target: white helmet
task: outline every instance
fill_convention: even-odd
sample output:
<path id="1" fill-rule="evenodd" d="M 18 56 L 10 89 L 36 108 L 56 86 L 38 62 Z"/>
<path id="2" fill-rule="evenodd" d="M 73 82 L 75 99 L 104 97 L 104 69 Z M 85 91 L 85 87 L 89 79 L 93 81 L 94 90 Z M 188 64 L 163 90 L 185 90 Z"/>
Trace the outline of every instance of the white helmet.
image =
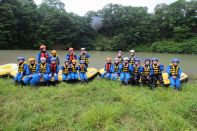
<path id="1" fill-rule="evenodd" d="M 124 52 L 121 51 L 119 51 L 117 52 L 122 54 Z"/>
<path id="2" fill-rule="evenodd" d="M 81 48 L 81 52 L 83 49 L 85 52 L 86 49 L 85 48 Z"/>
<path id="3" fill-rule="evenodd" d="M 127 61 L 130 59 L 127 57 L 126 57 L 122 60 Z"/>
<path id="4" fill-rule="evenodd" d="M 135 50 L 130 50 L 130 53 L 135 53 Z"/>
<path id="5" fill-rule="evenodd" d="M 46 58 L 45 57 L 41 57 L 40 59 L 41 61 L 44 60 L 46 61 Z"/>

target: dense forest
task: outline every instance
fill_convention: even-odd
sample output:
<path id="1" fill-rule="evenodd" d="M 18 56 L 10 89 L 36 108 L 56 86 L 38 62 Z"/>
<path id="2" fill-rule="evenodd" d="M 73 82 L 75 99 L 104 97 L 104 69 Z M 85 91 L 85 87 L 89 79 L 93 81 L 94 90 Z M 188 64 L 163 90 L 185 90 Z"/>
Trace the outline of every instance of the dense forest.
<path id="1" fill-rule="evenodd" d="M 100 10 L 87 12 L 84 16 L 80 16 L 73 13 L 69 13 L 66 11 L 65 4 L 59 0 L 45 0 L 39 5 L 35 4 L 34 0 L 0 0 L 0 49 L 37 49 L 41 43 L 45 43 L 48 47 L 48 49 L 65 49 L 69 47 L 73 47 L 78 50 L 81 47 L 85 47 L 90 50 L 124 50 L 126 51 L 133 48 L 139 51 L 167 52 L 172 53 L 197 53 L 197 0 L 192 0 L 188 1 L 184 0 L 179 0 L 169 5 L 162 3 L 155 6 L 154 13 L 148 13 L 148 7 L 140 7 L 124 6 L 116 4 L 108 4 Z"/>

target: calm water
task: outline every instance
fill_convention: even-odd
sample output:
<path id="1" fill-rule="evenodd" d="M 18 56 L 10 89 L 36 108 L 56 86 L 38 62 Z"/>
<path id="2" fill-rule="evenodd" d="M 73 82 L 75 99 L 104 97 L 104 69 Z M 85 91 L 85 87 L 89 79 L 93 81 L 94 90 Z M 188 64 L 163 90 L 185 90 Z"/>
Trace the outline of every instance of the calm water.
<path id="1" fill-rule="evenodd" d="M 179 58 L 181 62 L 180 65 L 185 73 L 186 73 L 193 79 L 197 79 L 197 55 L 181 54 L 174 54 L 156 53 L 146 53 L 140 52 L 135 55 L 141 59 L 148 58 L 157 57 L 160 59 L 160 63 L 162 63 L 166 66 L 169 64 L 170 60 L 174 57 Z M 26 58 L 28 58 L 36 55 L 38 51 L 34 50 L 0 50 L 0 65 L 1 65 L 9 63 L 15 63 L 17 62 L 16 59 L 18 56 L 23 56 Z M 88 52 L 91 56 L 90 61 L 90 67 L 102 68 L 104 66 L 106 57 L 112 57 L 116 56 L 116 52 L 100 51 L 90 51 Z M 62 50 L 57 52 L 60 58 L 62 64 L 65 59 L 65 54 L 67 54 L 67 51 L 62 51 Z M 129 56 L 129 54 L 128 52 L 124 52 L 124 56 Z M 75 51 L 76 55 L 79 55 L 80 53 L 79 51 Z"/>

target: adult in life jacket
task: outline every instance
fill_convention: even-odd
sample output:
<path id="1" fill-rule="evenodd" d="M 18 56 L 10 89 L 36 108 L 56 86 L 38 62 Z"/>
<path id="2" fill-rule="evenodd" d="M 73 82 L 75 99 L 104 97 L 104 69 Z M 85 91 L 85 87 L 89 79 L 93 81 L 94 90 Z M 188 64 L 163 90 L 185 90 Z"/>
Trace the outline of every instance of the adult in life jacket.
<path id="1" fill-rule="evenodd" d="M 139 58 L 135 58 L 135 61 L 133 67 L 133 71 L 131 79 L 131 83 L 134 85 L 139 85 L 139 81 L 141 77 L 143 72 L 143 68 L 140 64 L 140 59 Z"/>
<path id="2" fill-rule="evenodd" d="M 119 61 L 119 63 L 122 63 L 123 61 L 122 55 L 122 51 L 118 51 L 117 56 L 117 57 Z"/>
<path id="3" fill-rule="evenodd" d="M 143 73 L 141 77 L 142 83 L 142 84 L 147 85 L 148 83 L 149 87 L 151 87 L 152 90 L 153 76 L 153 69 L 151 64 L 151 60 L 149 59 L 145 59 L 143 67 Z"/>
<path id="4" fill-rule="evenodd" d="M 29 58 L 29 66 L 28 64 L 29 70 L 29 75 L 25 76 L 23 79 L 24 84 L 26 85 L 30 84 L 30 85 L 34 86 L 36 83 L 33 78 L 36 77 L 36 64 L 37 66 L 35 59 L 36 58 L 31 57 L 33 58 Z"/>
<path id="5" fill-rule="evenodd" d="M 71 80 L 71 81 L 76 82 L 78 79 L 78 71 L 77 73 L 78 69 L 77 62 L 75 59 L 73 61 L 72 59 L 72 63 L 70 68 L 71 72 L 70 74 Z"/>
<path id="6" fill-rule="evenodd" d="M 133 71 L 133 68 L 131 64 L 129 64 L 129 58 L 127 57 L 126 56 L 123 60 L 123 64 L 120 69 L 121 73 L 120 74 L 120 82 L 121 80 L 122 84 L 126 84 L 127 85 L 130 79 L 131 75 Z"/>
<path id="7" fill-rule="evenodd" d="M 81 53 L 78 59 L 80 60 L 78 61 L 84 61 L 87 68 L 88 68 L 89 60 L 90 56 L 91 55 L 87 54 L 87 52 L 85 48 L 81 48 Z"/>
<path id="8" fill-rule="evenodd" d="M 65 60 L 64 64 L 65 65 L 61 67 L 62 73 L 62 79 L 63 81 L 67 81 L 68 80 L 69 81 L 71 79 L 70 74 L 70 64 L 69 60 Z"/>
<path id="9" fill-rule="evenodd" d="M 123 64 L 119 62 L 120 59 L 119 58 L 115 58 L 114 61 L 114 73 L 112 75 L 112 80 L 117 80 L 119 78 L 121 70 L 120 72 L 120 70 L 122 65 Z"/>
<path id="10" fill-rule="evenodd" d="M 106 62 L 104 69 L 104 73 L 102 74 L 101 75 L 102 78 L 111 79 L 112 79 L 112 75 L 114 72 L 114 66 L 111 61 L 111 59 L 109 56 L 106 60 L 107 64 Z"/>
<path id="11" fill-rule="evenodd" d="M 170 87 L 175 89 L 180 90 L 181 88 L 180 75 L 181 77 L 182 72 L 181 68 L 179 66 L 179 60 L 175 58 L 176 59 L 172 59 L 172 63 L 167 67 L 166 72 L 168 73 L 170 82 Z"/>
<path id="12" fill-rule="evenodd" d="M 56 60 L 56 64 L 59 65 L 60 64 L 60 60 L 57 54 L 57 51 L 56 50 L 52 50 L 51 53 L 51 54 L 50 61 L 51 59 L 51 58 L 55 58 Z M 51 61 L 50 62 L 51 64 Z"/>
<path id="13" fill-rule="evenodd" d="M 130 50 L 130 56 L 129 63 L 132 65 L 134 65 L 135 59 L 135 50 Z"/>
<path id="14" fill-rule="evenodd" d="M 38 63 L 41 63 L 41 60 L 40 60 L 43 56 L 45 58 L 47 63 L 50 63 L 50 56 L 47 52 L 46 50 L 46 46 L 45 45 L 41 45 L 40 47 L 40 51 L 37 55 L 36 59 Z"/>
<path id="15" fill-rule="evenodd" d="M 66 55 L 66 60 L 69 60 L 70 63 L 72 63 L 72 60 L 77 60 L 77 57 L 74 53 L 74 49 L 73 48 L 69 48 L 69 54 Z"/>
<path id="16" fill-rule="evenodd" d="M 163 81 L 162 72 L 164 70 L 164 66 L 161 64 L 159 64 L 159 60 L 156 58 L 152 58 L 152 62 L 153 72 L 153 86 L 156 87 L 157 85 L 157 81 L 161 82 L 159 83 L 163 85 Z"/>
<path id="17" fill-rule="evenodd" d="M 42 78 L 44 83 L 45 81 L 48 86 L 49 79 L 50 67 L 48 63 L 46 63 L 46 59 L 47 58 L 43 57 L 40 59 L 41 63 L 39 64 L 37 64 L 36 69 L 37 76 L 35 77 L 36 85 L 40 83 L 40 80 L 42 80 Z"/>
<path id="18" fill-rule="evenodd" d="M 29 75 L 29 70 L 28 65 L 25 61 L 25 58 L 23 57 L 18 57 L 17 61 L 18 59 L 18 73 L 17 73 L 15 78 L 14 79 L 14 80 L 16 84 L 18 83 L 21 84 L 25 84 L 23 83 L 22 82 L 22 78 L 27 75 Z"/>
<path id="19" fill-rule="evenodd" d="M 56 62 L 56 58 L 51 58 L 50 68 L 49 79 L 50 81 L 52 77 L 54 77 L 54 81 L 57 82 L 58 81 L 58 77 L 59 67 Z"/>
<path id="20" fill-rule="evenodd" d="M 87 83 L 88 83 L 88 79 L 86 74 L 87 72 L 87 68 L 84 61 L 82 61 L 84 60 L 80 61 L 80 63 L 78 67 L 79 74 L 81 82 L 82 83 L 86 82 Z"/>

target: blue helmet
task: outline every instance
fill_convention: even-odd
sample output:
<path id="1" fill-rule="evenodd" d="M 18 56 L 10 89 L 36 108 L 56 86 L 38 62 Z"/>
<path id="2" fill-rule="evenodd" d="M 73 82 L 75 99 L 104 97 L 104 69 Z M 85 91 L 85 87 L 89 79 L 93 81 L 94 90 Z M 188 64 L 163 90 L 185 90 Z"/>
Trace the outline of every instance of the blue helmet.
<path id="1" fill-rule="evenodd" d="M 17 58 L 18 62 L 20 60 L 23 60 L 24 62 L 25 58 L 21 56 Z"/>
<path id="2" fill-rule="evenodd" d="M 140 63 L 140 59 L 139 58 L 135 58 L 134 63 L 138 62 L 138 65 Z"/>
<path id="3" fill-rule="evenodd" d="M 153 59 L 152 57 L 152 61 L 158 61 L 158 58 L 154 57 Z"/>
<path id="4" fill-rule="evenodd" d="M 147 62 L 145 61 L 149 61 L 150 63 L 151 59 L 147 58 L 143 61 Z"/>
<path id="5" fill-rule="evenodd" d="M 140 59 L 139 58 L 135 58 L 135 62 L 138 61 L 140 62 Z"/>
<path id="6" fill-rule="evenodd" d="M 175 58 L 173 60 L 172 58 L 172 63 L 179 63 L 179 59 Z"/>
<path id="7" fill-rule="evenodd" d="M 56 61 L 56 58 L 51 58 L 51 61 Z"/>
<path id="8" fill-rule="evenodd" d="M 65 64 L 67 62 L 71 62 L 69 60 L 65 60 Z"/>

